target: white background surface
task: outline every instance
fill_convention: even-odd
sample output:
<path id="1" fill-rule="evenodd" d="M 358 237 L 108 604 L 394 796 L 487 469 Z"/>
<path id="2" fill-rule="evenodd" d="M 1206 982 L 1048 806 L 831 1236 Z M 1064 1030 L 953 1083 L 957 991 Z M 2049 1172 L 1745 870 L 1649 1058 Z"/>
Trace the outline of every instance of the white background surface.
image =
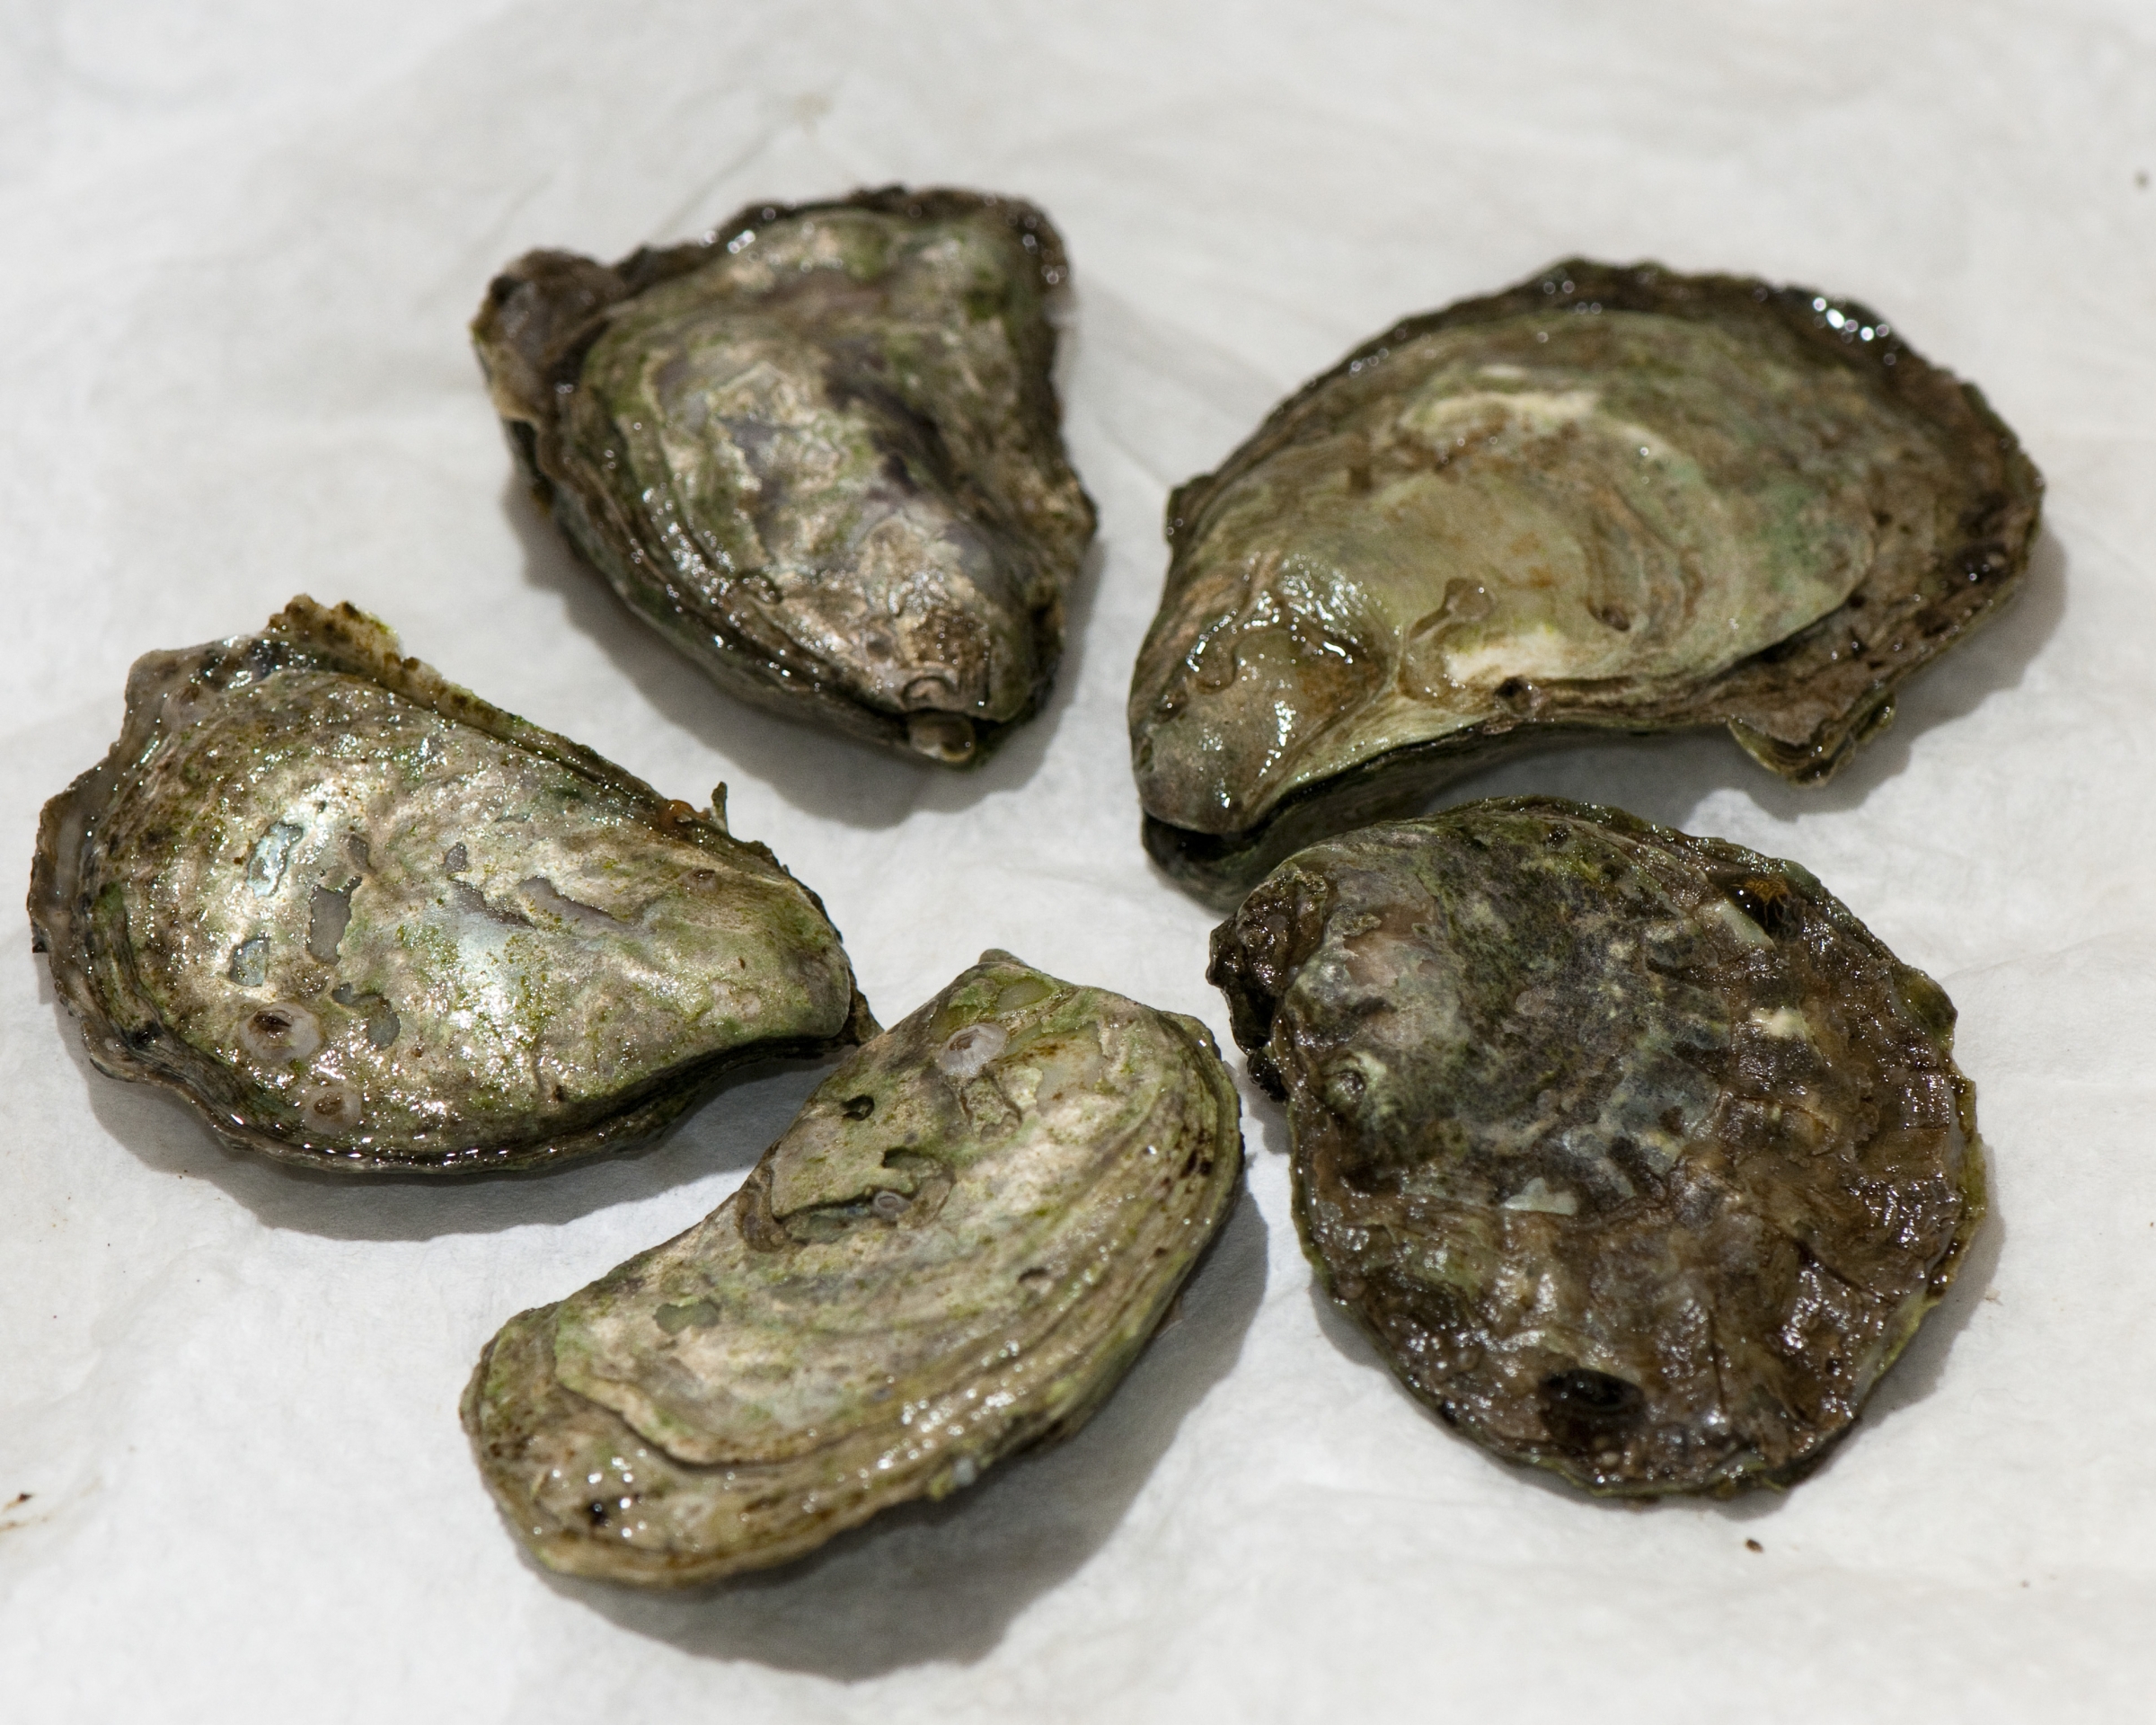
<path id="1" fill-rule="evenodd" d="M 1993 1161 L 1996 1216 L 1956 1287 L 1831 1464 L 1787 1498 L 1613 1508 L 1494 1463 L 1430 1420 L 1312 1295 L 1289 1222 L 1281 1115 L 1246 1084 L 1250 1192 L 1168 1331 L 1089 1430 L 933 1510 L 905 1510 L 796 1569 L 702 1596 L 652 1599 L 543 1575 L 499 1524 L 455 1421 L 455 1395 L 487 1335 L 710 1210 L 786 1120 L 809 1075 L 729 1091 L 654 1152 L 545 1181 L 463 1186 L 331 1184 L 229 1156 L 173 1101 L 92 1071 L 19 923 L 0 970 L 0 1712 L 24 1721 L 1862 1720 L 2151 1717 L 2156 1611 L 2156 1172 L 2151 1162 L 2156 783 L 2149 745 L 2156 499 L 2156 7 L 2069 0 L 1468 5 L 586 5 L 416 0 L 360 7 L 0 0 L 0 571 L 9 641 L 0 712 L 0 852 L 24 878 L 39 804 L 105 750 L 134 656 L 252 628 L 296 590 L 374 610 L 444 672 L 697 803 L 723 777 L 737 832 L 764 839 L 828 901 L 878 1013 L 894 1020 L 989 945 L 1227 1027 L 1202 972 L 1209 917 L 1148 871 L 1121 725 L 1124 686 L 1165 565 L 1157 524 L 1168 486 L 1220 459 L 1277 395 L 1397 315 L 1502 286 L 1570 252 L 1755 272 L 1869 299 L 1927 355 L 1979 381 L 2049 477 L 2046 533 L 2014 611 L 1906 692 L 1898 725 L 1825 792 L 1789 791 L 1716 737 L 1578 750 L 1484 774 L 1461 794 L 1536 789 L 1594 798 L 1800 860 L 1954 997 Z M 1002 188 L 1038 199 L 1065 233 L 1078 288 L 1063 372 L 1070 447 L 1102 517 L 1053 707 L 976 776 L 913 770 L 731 705 L 572 562 L 511 479 L 463 328 L 496 264 L 543 243 L 607 256 L 707 228 L 742 204 L 894 181 Z"/>

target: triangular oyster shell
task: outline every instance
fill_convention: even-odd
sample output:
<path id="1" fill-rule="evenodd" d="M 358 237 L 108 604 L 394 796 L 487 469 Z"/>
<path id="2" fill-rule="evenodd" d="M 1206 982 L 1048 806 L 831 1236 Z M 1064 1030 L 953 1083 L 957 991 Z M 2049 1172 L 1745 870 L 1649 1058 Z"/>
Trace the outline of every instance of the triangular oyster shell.
<path id="1" fill-rule="evenodd" d="M 1896 686 L 2004 603 L 2022 578 L 2042 491 L 2036 470 L 1976 390 L 1925 362 L 1868 308 L 1800 288 L 1573 260 L 1502 293 L 1401 323 L 1289 398 L 1220 468 L 1180 488 L 1167 510 L 1173 562 L 1134 677 L 1127 716 L 1150 853 L 1179 881 L 1223 906 L 1296 846 L 1385 814 L 1406 813 L 1443 782 L 1522 743 L 1596 730 L 1647 731 L 1721 724 L 1761 763 L 1796 783 L 1821 783 L 1890 719 Z"/>
<path id="2" fill-rule="evenodd" d="M 1074 1431 L 1121 1378 L 1231 1206 L 1241 1166 L 1237 1093 L 1204 1026 L 1098 989 L 1071 986 L 994 951 L 928 1004 L 854 1054 L 818 1088 L 737 1192 L 706 1220 L 559 1304 L 517 1315 L 486 1347 L 462 1409 L 483 1473 L 511 1526 L 552 1569 L 647 1585 L 685 1585 L 788 1561 L 894 1503 L 964 1488 L 1003 1455 Z"/>
<path id="3" fill-rule="evenodd" d="M 389 629 L 348 605 L 330 609 L 300 597 L 256 634 L 141 658 L 129 674 L 125 727 L 106 759 L 45 806 L 29 904 L 37 942 L 100 1069 L 178 1090 L 225 1143 L 294 1163 L 355 1172 L 455 1172 L 558 1165 L 648 1137 L 749 1058 L 817 1055 L 875 1030 L 822 904 L 761 845 L 733 839 L 720 815 L 671 801 L 584 748 L 489 705 L 398 650 Z"/>
<path id="4" fill-rule="evenodd" d="M 730 692 L 755 703 L 949 765 L 967 765 L 1041 703 L 1061 650 L 1064 597 L 1093 531 L 1094 510 L 1065 458 L 1050 372 L 1056 340 L 1047 312 L 1069 275 L 1060 240 L 1044 215 L 1021 199 L 893 187 L 829 203 L 747 208 L 704 240 L 633 254 L 611 268 L 563 252 L 533 252 L 498 276 L 472 328 L 517 462 L 572 541 L 632 606 Z"/>

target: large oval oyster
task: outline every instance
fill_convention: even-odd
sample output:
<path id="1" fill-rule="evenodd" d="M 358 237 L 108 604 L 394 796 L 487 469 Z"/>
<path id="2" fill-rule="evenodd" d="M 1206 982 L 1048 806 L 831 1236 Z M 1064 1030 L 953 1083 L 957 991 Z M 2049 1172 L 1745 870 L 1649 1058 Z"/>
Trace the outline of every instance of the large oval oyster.
<path id="1" fill-rule="evenodd" d="M 510 1523 L 550 1568 L 649 1585 L 683 1585 L 790 1560 L 893 1503 L 966 1487 L 1000 1456 L 1074 1431 L 1127 1368 L 1228 1208 L 1240 1172 L 1239 1101 L 1204 1027 L 1098 989 L 1074 986 L 992 951 L 930 1003 L 862 1048 L 821 1085 L 735 1194 L 702 1223 L 557 1305 L 519 1314 L 488 1344 L 462 1410 L 483 1473 Z"/>
<path id="2" fill-rule="evenodd" d="M 1803 869 L 1730 845 L 1654 827 L 1613 809 L 1522 798 L 1470 804 L 1429 819 L 1381 825 L 1304 850 L 1276 871 L 1215 934 L 1212 971 L 1259 1080 L 1288 1100 L 1296 1220 L 1319 1278 L 1418 1398 L 1499 1456 L 1541 1464 L 1596 1491 L 1648 1495 L 1790 1482 L 1833 1444 L 1952 1278 L 1986 1208 L 1972 1089 L 1951 1059 L 1952 1007 L 1935 983 L 1899 961 Z"/>
<path id="3" fill-rule="evenodd" d="M 1094 509 L 1065 458 L 1050 371 L 1055 340 L 1047 308 L 1068 274 L 1060 240 L 1042 213 L 1016 199 L 892 188 L 829 203 L 747 208 L 705 240 L 634 254 L 612 268 L 566 252 L 533 252 L 497 278 L 473 324 L 474 340 L 518 461 L 575 544 L 635 610 L 738 696 L 948 764 L 963 765 L 1039 705 L 1061 650 L 1063 597 L 1093 531 Z"/>
<path id="4" fill-rule="evenodd" d="M 626 1145 L 659 1128 L 744 1059 L 822 1052 L 875 1029 L 822 905 L 769 854 L 577 745 L 481 702 L 398 650 L 388 629 L 348 606 L 328 610 L 302 597 L 256 634 L 142 658 L 130 672 L 124 730 L 105 760 L 45 806 L 29 902 L 36 938 L 101 1069 L 179 1090 L 225 1142 L 292 1162 L 358 1171 L 456 1172 L 551 1165 Z"/>
<path id="5" fill-rule="evenodd" d="M 1977 391 L 1921 359 L 1870 310 L 1804 289 L 1573 261 L 1507 291 L 1397 324 L 1284 402 L 1219 471 L 1180 487 L 1168 507 L 1173 555 L 1162 604 L 1136 665 L 1127 715 L 1150 853 L 1182 883 L 1224 905 L 1298 845 L 1412 806 L 1496 749 L 1551 734 L 1724 725 L 1760 763 L 1799 783 L 1823 781 L 1890 719 L 1897 685 L 2001 604 L 2020 579 L 2037 519 L 2040 478 Z"/>

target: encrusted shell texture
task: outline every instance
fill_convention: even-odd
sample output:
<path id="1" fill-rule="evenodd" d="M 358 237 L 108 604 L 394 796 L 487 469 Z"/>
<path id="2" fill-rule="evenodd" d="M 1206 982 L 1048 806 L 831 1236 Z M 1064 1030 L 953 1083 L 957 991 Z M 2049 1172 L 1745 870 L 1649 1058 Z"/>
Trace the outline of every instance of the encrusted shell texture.
<path id="1" fill-rule="evenodd" d="M 1042 212 L 1012 198 L 893 188 L 824 204 L 751 207 L 702 241 L 634 254 L 611 268 L 563 252 L 533 252 L 497 277 L 473 327 L 476 345 L 517 457 L 570 539 L 632 607 L 733 694 L 946 765 L 967 765 L 1043 701 L 1062 646 L 1063 599 L 1093 531 L 1094 509 L 1065 459 L 1050 372 L 1056 339 L 1047 312 L 1069 274 L 1060 240 Z"/>
<path id="2" fill-rule="evenodd" d="M 516 1316 L 488 1345 L 466 1393 L 463 1414 L 483 1473 L 509 1523 L 551 1568 L 644 1585 L 684 1585 L 788 1561 L 894 1503 L 966 1487 L 1002 1455 L 1074 1431 L 1120 1379 L 1231 1206 L 1241 1164 L 1238 1098 L 1203 1026 L 1103 991 L 1064 983 L 993 951 L 928 1004 L 853 1056 L 820 1086 L 736 1193 L 702 1223 L 561 1303 Z"/>
<path id="3" fill-rule="evenodd" d="M 227 1144 L 290 1162 L 356 1172 L 455 1172 L 556 1165 L 648 1137 L 745 1059 L 820 1053 L 874 1031 L 824 908 L 769 853 L 570 741 L 490 706 L 399 651 L 389 630 L 350 606 L 323 607 L 302 597 L 256 634 L 142 658 L 129 675 L 124 730 L 105 760 L 45 806 L 29 902 L 37 942 L 101 1069 L 176 1089 Z"/>
<path id="4" fill-rule="evenodd" d="M 1409 1390 L 1479 1445 L 1607 1493 L 1725 1492 L 1799 1478 L 1851 1424 L 1866 1397 L 1948 1285 L 1986 1210 L 1973 1089 L 1951 1058 L 1953 1008 L 1934 982 L 1900 961 L 1799 866 L 1577 803 L 1521 798 L 1466 805 L 1431 818 L 1379 825 L 1302 852 L 1269 876 L 1214 937 L 1213 969 L 1256 1075 L 1288 1102 L 1296 1223 L 1324 1288 L 1362 1326 Z"/>
<path id="5" fill-rule="evenodd" d="M 1507 291 L 1399 323 L 1285 402 L 1220 470 L 1182 486 L 1168 507 L 1172 566 L 1133 680 L 1127 717 L 1150 852 L 1186 886 L 1224 907 L 1297 845 L 1417 805 L 1436 786 L 1507 748 L 1595 730 L 1648 731 L 1720 724 L 1760 763 L 1796 783 L 1821 783 L 1890 719 L 1895 687 L 2001 605 L 2022 577 L 2039 512 L 2039 475 L 1976 390 L 1922 360 L 1877 313 L 1807 289 L 1571 261 Z"/>

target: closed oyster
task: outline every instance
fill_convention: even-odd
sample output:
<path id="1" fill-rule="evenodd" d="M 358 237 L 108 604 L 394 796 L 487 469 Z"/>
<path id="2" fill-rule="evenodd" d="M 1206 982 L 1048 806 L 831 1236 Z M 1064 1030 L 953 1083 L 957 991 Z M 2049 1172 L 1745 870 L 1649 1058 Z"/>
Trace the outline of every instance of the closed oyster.
<path id="1" fill-rule="evenodd" d="M 29 900 L 35 937 L 101 1070 L 178 1090 L 226 1143 L 288 1162 L 354 1171 L 461 1172 L 554 1165 L 624 1146 L 659 1129 L 744 1059 L 820 1053 L 875 1029 L 823 907 L 769 853 L 570 741 L 490 706 L 398 651 L 388 629 L 347 605 L 328 610 L 302 597 L 255 634 L 143 658 L 132 668 L 122 734 L 106 758 L 44 808 Z"/>
<path id="2" fill-rule="evenodd" d="M 1384 815 L 1409 812 L 1438 785 L 1509 746 L 1582 732 L 1724 725 L 1758 762 L 1800 784 L 1823 782 L 1890 718 L 1899 683 L 1998 608 L 2019 582 L 2038 518 L 2040 477 L 1977 391 L 1921 359 L 1872 311 L 1804 289 L 1572 261 L 1509 290 L 1397 324 L 1285 402 L 1220 470 L 1180 487 L 1167 511 L 1173 555 L 1163 601 L 1136 665 L 1127 713 L 1150 854 L 1181 883 L 1224 907 L 1294 847 Z"/>
<path id="3" fill-rule="evenodd" d="M 1095 512 L 1065 459 L 1050 372 L 1055 340 L 1047 308 L 1068 274 L 1060 240 L 1043 214 L 1022 201 L 959 191 L 888 189 L 825 204 L 747 208 L 703 241 L 637 252 L 611 268 L 563 252 L 530 252 L 496 279 L 472 329 L 517 461 L 570 539 L 631 606 L 730 692 L 753 703 L 950 765 L 965 765 L 1041 703 L 1061 650 L 1064 595 L 1092 533 Z"/>
<path id="4" fill-rule="evenodd" d="M 1204 1026 L 1100 990 L 1070 986 L 993 951 L 934 999 L 846 1059 L 725 1204 L 701 1224 L 560 1303 L 513 1318 L 484 1350 L 462 1406 L 482 1473 L 512 1526 L 552 1569 L 648 1585 L 685 1585 L 788 1561 L 894 1503 L 964 1488 L 1003 1455 L 1074 1431 L 1119 1381 L 1228 1209 L 1241 1165 L 1238 1097 Z"/>
<path id="5" fill-rule="evenodd" d="M 1376 826 L 1302 852 L 1270 875 L 1214 937 L 1212 968 L 1256 1076 L 1288 1101 L 1296 1222 L 1323 1287 L 1363 1326 L 1407 1388 L 1478 1443 L 1599 1492 L 1653 1495 L 1789 1483 L 1824 1455 L 1949 1283 L 1986 1209 L 1972 1088 L 1951 1059 L 1952 1006 L 1934 983 L 1895 957 L 1802 868 L 1597 808 L 1532 798 L 1469 804 L 1432 818 Z"/>

